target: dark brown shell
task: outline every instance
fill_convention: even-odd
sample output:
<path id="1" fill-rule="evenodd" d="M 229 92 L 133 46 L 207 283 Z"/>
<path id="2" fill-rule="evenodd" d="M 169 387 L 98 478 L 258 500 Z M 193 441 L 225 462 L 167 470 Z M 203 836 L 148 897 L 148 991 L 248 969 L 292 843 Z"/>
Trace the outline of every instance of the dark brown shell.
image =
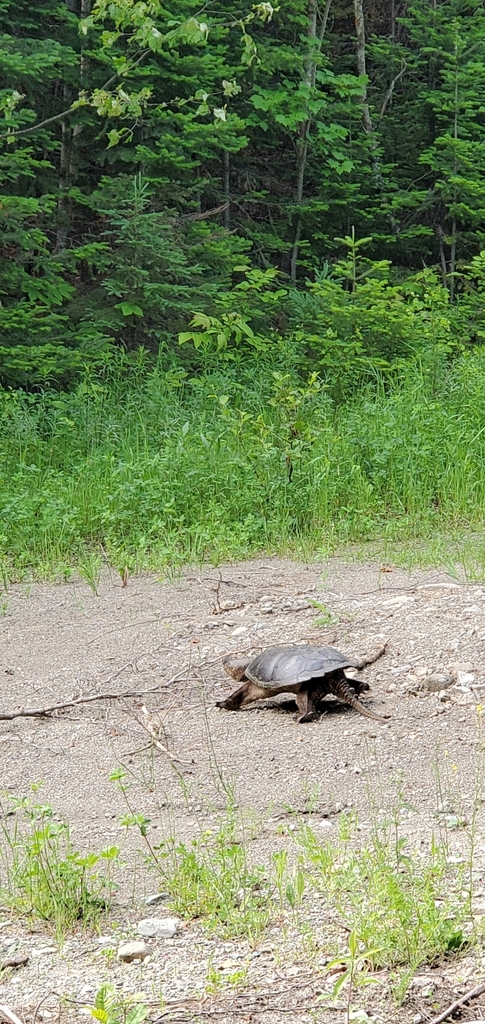
<path id="1" fill-rule="evenodd" d="M 334 648 L 306 644 L 304 645 L 279 645 L 268 648 L 259 654 L 250 662 L 245 671 L 245 677 L 260 686 L 273 690 L 280 686 L 282 690 L 287 686 L 294 687 L 312 679 L 321 678 L 330 673 L 350 667 L 358 668 L 361 662 L 342 653 Z"/>

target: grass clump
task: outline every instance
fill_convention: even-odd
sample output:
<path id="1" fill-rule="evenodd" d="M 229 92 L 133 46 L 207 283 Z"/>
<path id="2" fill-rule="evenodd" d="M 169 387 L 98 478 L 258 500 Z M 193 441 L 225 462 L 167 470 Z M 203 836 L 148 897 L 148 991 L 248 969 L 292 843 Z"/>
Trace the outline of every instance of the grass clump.
<path id="1" fill-rule="evenodd" d="M 325 903 L 339 918 L 361 948 L 373 951 L 367 957 L 374 970 L 386 968 L 394 972 L 394 993 L 397 1000 L 402 1001 L 410 979 L 421 964 L 433 962 L 441 956 L 461 948 L 465 942 L 465 930 L 470 923 L 468 894 L 465 890 L 462 867 L 449 868 L 444 848 L 433 841 L 427 855 L 411 852 L 404 837 L 391 836 L 385 824 L 374 829 L 370 842 L 360 847 L 354 846 L 356 819 L 345 815 L 340 820 L 340 837 L 338 843 L 322 843 L 308 824 L 302 827 L 298 838 L 315 887 L 325 895 Z"/>
<path id="2" fill-rule="evenodd" d="M 7 794 L 0 803 L 0 904 L 30 918 L 43 920 L 52 926 L 57 940 L 61 942 L 68 930 L 78 923 L 95 927 L 109 907 L 116 886 L 112 878 L 114 866 L 119 862 L 119 848 L 115 846 L 84 855 L 75 849 L 71 841 L 69 824 L 56 818 L 51 806 L 37 803 L 27 797 L 16 798 Z"/>
<path id="3" fill-rule="evenodd" d="M 243 835 L 238 835 L 236 818 L 231 814 L 214 832 L 206 831 L 187 844 L 172 838 L 156 847 L 157 863 L 162 886 L 169 891 L 173 910 L 185 918 L 201 918 L 208 929 L 230 937 L 244 936 L 252 943 L 256 942 L 270 921 L 272 906 L 271 884 L 264 866 L 250 864 L 248 844 Z"/>

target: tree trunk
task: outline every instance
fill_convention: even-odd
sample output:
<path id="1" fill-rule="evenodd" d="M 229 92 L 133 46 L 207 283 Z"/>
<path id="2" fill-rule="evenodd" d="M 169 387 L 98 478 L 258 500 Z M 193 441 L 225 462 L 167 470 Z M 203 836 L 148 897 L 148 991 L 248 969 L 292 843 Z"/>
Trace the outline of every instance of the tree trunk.
<path id="1" fill-rule="evenodd" d="M 309 50 L 309 56 L 304 69 L 303 82 L 310 89 L 315 89 L 317 65 L 314 48 L 320 53 L 327 25 L 332 0 L 327 0 L 321 18 L 320 25 L 318 25 L 318 11 L 317 0 L 309 0 L 308 12 L 307 31 Z M 297 142 L 296 171 L 296 180 L 294 200 L 297 205 L 302 205 L 311 125 L 311 119 L 309 115 L 299 126 Z M 292 283 L 296 284 L 299 246 L 302 228 L 301 212 L 297 211 L 293 219 L 294 237 L 290 259 L 290 276 Z"/>
<path id="2" fill-rule="evenodd" d="M 227 205 L 224 211 L 224 226 L 226 230 L 230 231 L 230 155 L 228 151 L 224 151 L 223 156 L 223 191 L 224 199 Z"/>
<path id="3" fill-rule="evenodd" d="M 74 156 L 76 139 L 83 127 L 79 124 L 72 127 L 69 119 L 64 119 L 61 123 L 61 142 L 59 168 L 59 182 L 58 219 L 55 251 L 59 252 L 66 248 L 71 218 L 71 203 L 67 193 L 75 176 L 75 163 Z M 81 19 L 87 17 L 91 10 L 92 0 L 70 0 L 66 0 L 66 8 L 70 13 L 78 14 Z M 87 60 L 85 54 L 84 47 L 82 47 L 80 56 L 79 69 L 79 86 L 82 90 L 86 72 Z M 63 90 L 64 107 L 69 107 L 73 99 L 72 91 L 69 85 L 65 84 Z"/>
<path id="4" fill-rule="evenodd" d="M 357 71 L 359 76 L 366 76 L 366 50 L 365 27 L 363 8 L 363 0 L 354 0 L 354 12 L 357 44 L 356 47 Z M 373 132 L 373 126 L 370 114 L 369 106 L 367 100 L 367 87 L 365 82 L 362 87 L 362 91 L 360 100 L 362 111 L 362 118 L 364 129 L 369 135 Z"/>
<path id="5" fill-rule="evenodd" d="M 378 145 L 374 130 L 367 97 L 367 86 L 364 82 L 360 98 L 363 128 L 366 134 L 373 137 L 371 143 L 371 163 L 375 185 L 378 189 L 382 189 L 384 185 L 380 169 L 380 164 L 377 149 Z M 363 0 L 354 0 L 354 14 L 356 33 L 356 57 L 358 76 L 367 76 L 366 65 L 366 48 L 365 25 L 363 6 Z"/>

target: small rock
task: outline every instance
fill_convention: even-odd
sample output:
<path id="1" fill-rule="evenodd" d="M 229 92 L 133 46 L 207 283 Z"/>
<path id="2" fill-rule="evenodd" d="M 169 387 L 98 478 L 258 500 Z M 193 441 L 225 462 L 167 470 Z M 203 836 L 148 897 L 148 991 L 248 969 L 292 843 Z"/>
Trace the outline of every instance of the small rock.
<path id="1" fill-rule="evenodd" d="M 230 970 L 234 970 L 239 969 L 241 965 L 237 961 L 230 959 L 225 959 L 218 965 L 218 969 L 222 971 Z"/>
<path id="2" fill-rule="evenodd" d="M 160 893 L 154 894 L 147 897 L 146 896 L 145 903 L 148 906 L 155 905 L 159 903 L 167 900 L 170 898 L 170 894 L 166 892 L 162 892 Z"/>
<path id="3" fill-rule="evenodd" d="M 472 672 L 461 670 L 456 670 L 455 677 L 457 685 L 462 686 L 468 687 L 472 685 L 475 681 L 475 676 Z"/>
<path id="4" fill-rule="evenodd" d="M 141 941 L 131 941 L 122 944 L 119 946 L 117 955 L 120 960 L 127 963 L 131 963 L 135 960 L 142 960 L 149 954 L 145 943 Z"/>
<path id="5" fill-rule="evenodd" d="M 17 953 L 12 955 L 2 962 L 0 962 L 0 972 L 8 968 L 17 969 L 21 967 L 26 965 L 29 961 L 29 956 L 26 954 Z"/>
<path id="6" fill-rule="evenodd" d="M 437 805 L 435 813 L 437 815 L 448 814 L 452 814 L 456 812 L 452 804 L 448 801 L 443 801 Z"/>
<path id="7" fill-rule="evenodd" d="M 166 938 L 171 938 L 176 934 L 180 921 L 176 918 L 147 918 L 140 921 L 137 926 L 137 930 L 139 934 L 145 937 Z"/>
<path id="8" fill-rule="evenodd" d="M 232 631 L 231 635 L 235 637 L 245 634 L 247 631 L 247 627 L 245 626 L 238 626 Z"/>
<path id="9" fill-rule="evenodd" d="M 434 672 L 425 677 L 422 682 L 422 688 L 429 692 L 438 692 L 447 689 L 453 682 L 453 678 L 450 673 L 442 672 Z"/>
<path id="10" fill-rule="evenodd" d="M 260 610 L 262 614 L 271 614 L 274 612 L 274 608 L 273 604 L 268 604 L 270 603 L 265 604 L 261 603 L 260 606 Z"/>
<path id="11" fill-rule="evenodd" d="M 272 603 L 272 597 L 268 595 L 264 595 L 259 599 L 259 603 Z"/>
<path id="12" fill-rule="evenodd" d="M 452 671 L 454 675 L 458 672 L 470 672 L 474 671 L 475 667 L 472 662 L 457 662 L 452 665 Z"/>

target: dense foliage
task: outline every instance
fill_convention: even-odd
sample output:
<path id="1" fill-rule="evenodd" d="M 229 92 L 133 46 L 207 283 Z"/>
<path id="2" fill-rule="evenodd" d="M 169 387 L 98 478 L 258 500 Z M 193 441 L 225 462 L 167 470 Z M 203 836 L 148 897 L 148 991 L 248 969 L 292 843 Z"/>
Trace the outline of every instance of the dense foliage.
<path id="1" fill-rule="evenodd" d="M 186 556 L 232 537 L 234 551 L 276 543 L 291 536 L 317 536 L 323 523 L 340 536 L 373 536 L 385 521 L 447 517 L 454 502 L 456 514 L 476 523 L 482 494 L 481 424 L 485 285 L 485 0 L 297 0 L 198 7 L 192 0 L 96 0 L 0 0 L 0 399 L 4 425 L 1 447 L 3 548 L 19 562 L 49 562 L 94 541 L 132 552 L 149 550 L 154 537 Z M 457 453 L 474 449 L 474 472 L 466 481 Z"/>
<path id="2" fill-rule="evenodd" d="M 0 375 L 4 385 L 70 384 L 85 365 L 102 363 L 115 345 L 131 351 L 142 346 L 189 366 L 199 364 L 192 347 L 181 354 L 176 340 L 196 311 L 223 321 L 223 346 L 236 342 L 227 314 L 244 314 L 243 336 L 253 344 L 254 333 L 275 345 L 282 336 L 312 361 L 329 365 L 343 345 L 388 360 L 407 354 L 423 341 L 412 325 L 416 303 L 432 304 L 441 285 L 443 308 L 456 301 L 454 340 L 466 344 L 482 337 L 481 265 L 467 270 L 484 245 L 485 15 L 483 0 L 371 0 L 363 6 L 359 0 L 292 0 L 291 4 L 216 5 L 203 16 L 192 0 L 175 0 L 169 11 L 157 0 L 42 0 L 34 7 L 26 0 L 1 0 L 1 150 Z M 365 245 L 368 262 L 358 273 L 338 262 L 356 253 L 345 239 Z M 253 280 L 243 294 L 233 289 L 244 280 L 240 267 L 279 272 L 279 278 Z"/>

